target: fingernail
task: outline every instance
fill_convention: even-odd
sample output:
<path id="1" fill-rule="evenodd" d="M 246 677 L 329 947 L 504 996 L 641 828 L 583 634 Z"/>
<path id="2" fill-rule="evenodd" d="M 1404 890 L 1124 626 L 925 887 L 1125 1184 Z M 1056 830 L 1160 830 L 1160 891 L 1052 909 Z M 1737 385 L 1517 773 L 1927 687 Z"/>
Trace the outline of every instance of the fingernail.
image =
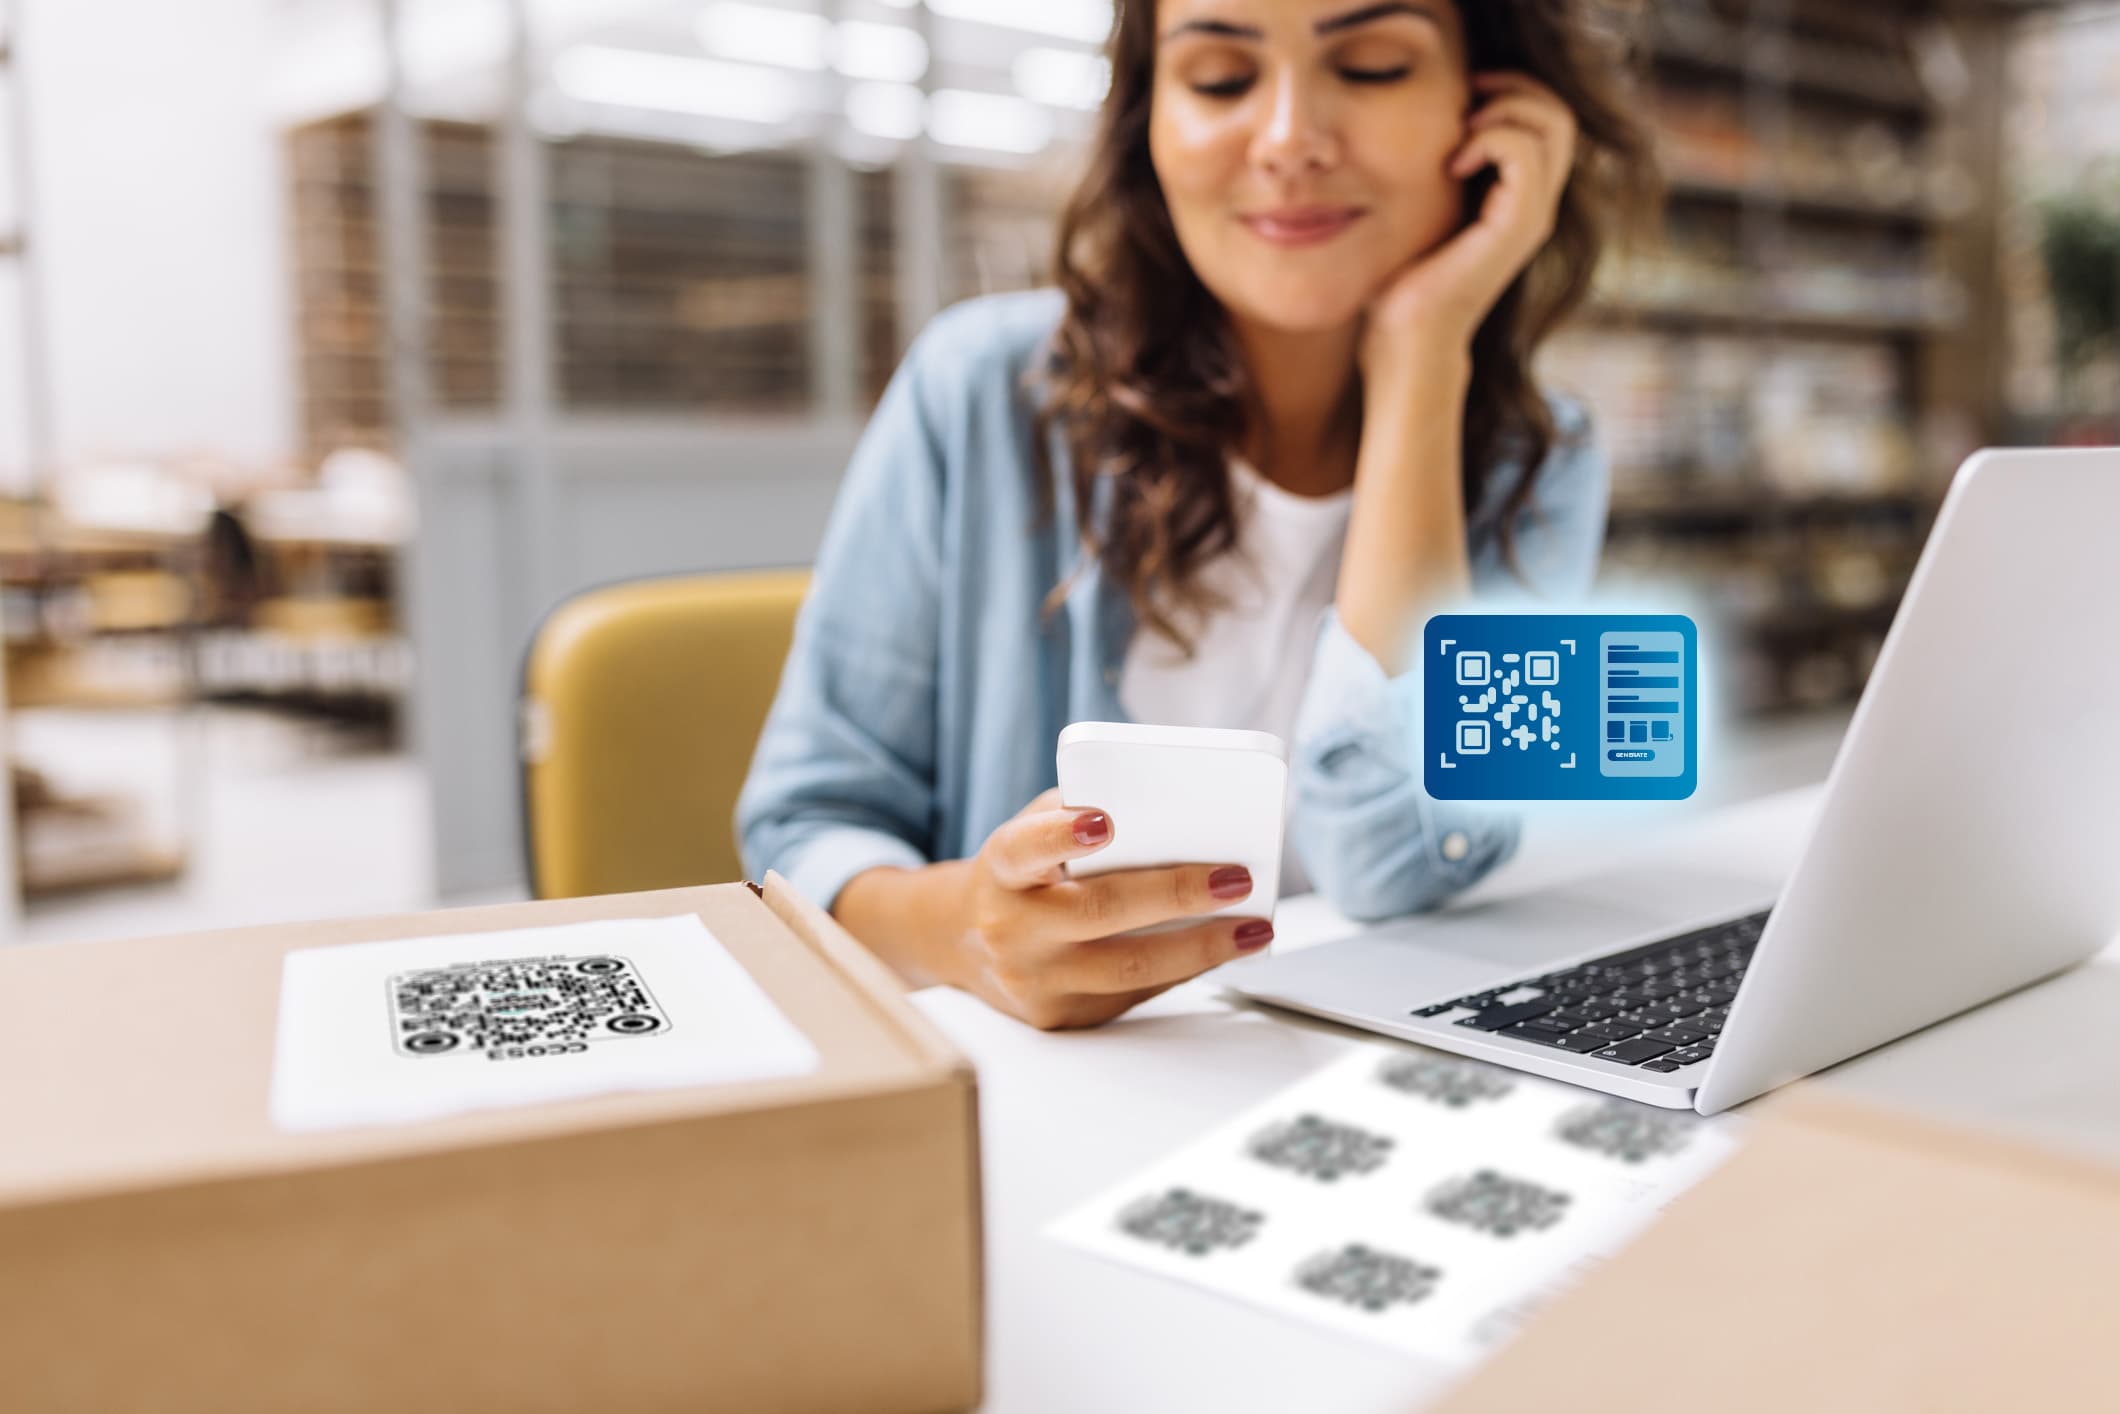
<path id="1" fill-rule="evenodd" d="M 1253 951 L 1265 946 L 1273 939 L 1274 931 L 1272 923 L 1266 920 L 1249 920 L 1239 925 L 1234 934 L 1235 946 L 1241 951 Z"/>
<path id="2" fill-rule="evenodd" d="M 1111 825 L 1107 816 L 1101 812 L 1089 812 L 1076 817 L 1072 826 L 1073 837 L 1078 843 L 1086 846 L 1103 844 L 1111 838 Z"/>
<path id="3" fill-rule="evenodd" d="M 1242 866 L 1225 866 L 1212 872 L 1207 880 L 1210 894 L 1219 899 L 1233 899 L 1243 897 L 1251 891 L 1252 883 L 1248 869 Z"/>

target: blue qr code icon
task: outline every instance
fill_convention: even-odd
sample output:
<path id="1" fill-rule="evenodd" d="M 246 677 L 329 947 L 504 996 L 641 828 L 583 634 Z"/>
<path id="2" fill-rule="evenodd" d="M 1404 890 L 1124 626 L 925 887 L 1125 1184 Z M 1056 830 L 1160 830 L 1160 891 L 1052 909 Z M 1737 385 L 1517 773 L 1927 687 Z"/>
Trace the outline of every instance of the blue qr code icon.
<path id="1" fill-rule="evenodd" d="M 1424 636 L 1421 738 L 1424 743 L 1424 780 L 1431 798 L 1456 800 L 1677 799 L 1692 795 L 1697 778 L 1697 636 L 1691 620 L 1681 615 L 1559 614 L 1469 614 L 1431 617 Z"/>

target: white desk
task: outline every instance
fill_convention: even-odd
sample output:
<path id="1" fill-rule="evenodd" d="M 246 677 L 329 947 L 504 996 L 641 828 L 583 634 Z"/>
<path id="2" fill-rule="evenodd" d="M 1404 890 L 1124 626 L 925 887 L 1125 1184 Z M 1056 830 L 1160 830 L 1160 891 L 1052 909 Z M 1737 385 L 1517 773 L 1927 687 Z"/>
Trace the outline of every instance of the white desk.
<path id="1" fill-rule="evenodd" d="M 1000 1016 L 962 993 L 931 988 L 916 999 L 974 1060 L 980 1075 L 986 1199 L 989 1412 L 1033 1411 L 1407 1411 L 1443 1389 L 1448 1373 L 1388 1351 L 1090 1257 L 1041 1237 L 1050 1220 L 1248 1105 L 1334 1059 L 1365 1033 L 1227 1002 L 1211 977 L 1169 993 L 1114 1024 L 1094 1031 L 1044 1034 Z M 1843 1065 L 1815 1082 L 1888 1103 L 2120 1157 L 2120 954 L 2110 950 L 2094 964 Z M 1816 786 L 1722 809 L 1618 846 L 1609 831 L 1527 833 L 1526 853 L 1466 897 L 1499 900 L 1634 864 L 1717 876 L 1738 900 L 1771 892 L 1794 861 L 1817 803 Z M 1312 945 L 1356 930 L 1316 897 L 1285 901 L 1275 947 Z"/>

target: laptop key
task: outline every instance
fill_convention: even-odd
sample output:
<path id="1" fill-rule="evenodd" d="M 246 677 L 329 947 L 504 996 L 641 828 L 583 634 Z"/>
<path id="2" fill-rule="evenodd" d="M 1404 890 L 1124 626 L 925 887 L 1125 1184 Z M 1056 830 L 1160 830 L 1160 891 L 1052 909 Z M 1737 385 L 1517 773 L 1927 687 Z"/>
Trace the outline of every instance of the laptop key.
<path id="1" fill-rule="evenodd" d="M 1699 1062 L 1709 1058 L 1709 1052 L 1690 1047 L 1685 1047 L 1671 1052 L 1662 1059 L 1682 1066 Z"/>
<path id="2" fill-rule="evenodd" d="M 1571 1033 L 1545 1029 L 1541 1023 L 1534 1021 L 1505 1028 L 1495 1034 L 1545 1045 L 1557 1045 L 1561 1039 Z"/>
<path id="3" fill-rule="evenodd" d="M 1624 1021 L 1614 1020 L 1589 1023 L 1579 1028 L 1582 1034 L 1603 1037 L 1607 1044 L 1640 1034 L 1643 1028 Z"/>
<path id="4" fill-rule="evenodd" d="M 1642 1037 L 1612 1045 L 1592 1053 L 1598 1058 L 1611 1060 L 1622 1064 L 1633 1065 L 1662 1056 L 1673 1049 L 1669 1043 L 1651 1040 Z"/>
<path id="5" fill-rule="evenodd" d="M 1705 1038 L 1709 1033 L 1696 1027 L 1683 1023 L 1677 1023 L 1646 1032 L 1650 1039 L 1668 1041 L 1675 1045 L 1690 1045 Z"/>
<path id="6" fill-rule="evenodd" d="M 1593 1052 L 1610 1044 L 1605 1038 L 1578 1032 L 1563 1036 L 1552 1037 L 1547 1043 L 1567 1051 L 1579 1053 Z"/>
<path id="7" fill-rule="evenodd" d="M 1505 1006 L 1492 1007 L 1467 1018 L 1460 1019 L 1455 1025 L 1483 1031 L 1498 1031 L 1506 1027 L 1541 1016 L 1557 1008 L 1552 1001 L 1541 998 Z"/>
<path id="8" fill-rule="evenodd" d="M 1660 1059 L 1645 1062 L 1641 1064 L 1640 1069 L 1647 1071 L 1669 1073 L 1677 1070 L 1681 1067 L 1668 1060 Z"/>
<path id="9" fill-rule="evenodd" d="M 1457 1002 L 1445 1002 L 1413 1010 L 1411 1014 L 1417 1017 L 1431 1017 L 1444 1014 L 1456 1008 Z"/>

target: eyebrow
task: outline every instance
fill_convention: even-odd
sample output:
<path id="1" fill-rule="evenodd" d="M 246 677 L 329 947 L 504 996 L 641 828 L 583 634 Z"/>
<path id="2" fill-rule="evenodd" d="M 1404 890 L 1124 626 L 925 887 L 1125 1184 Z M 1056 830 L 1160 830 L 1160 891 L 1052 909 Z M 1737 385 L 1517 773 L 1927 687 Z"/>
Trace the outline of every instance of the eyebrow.
<path id="1" fill-rule="evenodd" d="M 1430 7 L 1415 0 L 1379 0 L 1354 10 L 1318 21 L 1313 26 L 1314 33 L 1321 36 L 1354 28 L 1391 16 L 1406 16 L 1422 20 L 1441 31 L 1443 22 Z M 1229 38 L 1259 40 L 1264 38 L 1261 29 L 1216 19 L 1204 18 L 1182 22 L 1164 33 L 1165 40 L 1186 32 L 1199 32 Z"/>

